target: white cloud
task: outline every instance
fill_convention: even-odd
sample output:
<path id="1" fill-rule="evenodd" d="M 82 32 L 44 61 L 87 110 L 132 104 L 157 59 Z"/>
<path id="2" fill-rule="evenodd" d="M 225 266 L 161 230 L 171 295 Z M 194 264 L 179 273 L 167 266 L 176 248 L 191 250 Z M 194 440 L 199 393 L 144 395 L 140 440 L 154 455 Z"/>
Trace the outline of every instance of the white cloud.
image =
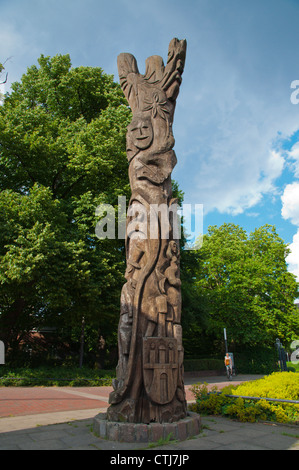
<path id="1" fill-rule="evenodd" d="M 288 219 L 295 225 L 299 227 L 299 182 L 294 182 L 287 185 L 281 198 L 282 202 L 282 207 L 281 214 L 284 219 Z"/>
<path id="2" fill-rule="evenodd" d="M 264 171 L 266 172 L 266 176 L 265 180 L 271 189 L 274 181 L 280 176 L 283 170 L 285 161 L 283 157 L 281 156 L 279 152 L 272 150 L 269 155 L 268 158 L 265 162 L 264 167 Z"/>
<path id="3" fill-rule="evenodd" d="M 297 278 L 298 283 L 299 281 L 299 228 L 297 232 L 294 236 L 293 241 L 289 247 L 291 251 L 291 252 L 286 259 L 286 260 L 288 264 L 288 270 L 294 274 Z"/>
<path id="4" fill-rule="evenodd" d="M 297 278 L 298 283 L 299 281 L 299 182 L 294 182 L 287 185 L 281 198 L 282 202 L 282 207 L 281 214 L 284 219 L 289 219 L 291 223 L 292 223 L 298 227 L 297 233 L 293 237 L 293 241 L 289 247 L 290 251 L 291 251 L 286 260 L 288 264 L 289 271 L 293 273 Z"/>
<path id="5" fill-rule="evenodd" d="M 212 100 L 208 90 L 206 101 L 202 99 L 201 106 L 203 117 L 198 113 L 198 130 L 190 130 L 191 144 L 197 147 L 192 155 L 188 154 L 190 149 L 178 151 L 179 169 L 181 152 L 184 156 L 183 164 L 185 173 L 192 180 L 186 181 L 186 195 L 197 202 L 204 204 L 206 213 L 216 209 L 221 213 L 240 214 L 246 210 L 254 207 L 260 202 L 265 194 L 277 194 L 276 179 L 280 177 L 284 168 L 285 160 L 281 154 L 271 149 L 280 125 L 278 117 L 276 122 L 269 122 L 266 111 L 263 106 L 258 105 L 255 99 L 248 98 L 248 91 L 246 104 L 236 104 L 237 100 L 234 95 L 242 95 L 243 91 L 242 86 L 235 84 L 238 88 L 233 92 L 228 89 L 221 94 L 232 97 L 225 103 Z M 208 107 L 213 109 L 208 119 Z M 192 170 L 187 171 L 188 161 Z M 181 171 L 179 181 L 182 181 Z"/>
<path id="6" fill-rule="evenodd" d="M 292 161 L 294 174 L 296 178 L 299 178 L 299 142 L 292 147 L 292 149 L 286 154 L 288 154 L 288 158 Z"/>

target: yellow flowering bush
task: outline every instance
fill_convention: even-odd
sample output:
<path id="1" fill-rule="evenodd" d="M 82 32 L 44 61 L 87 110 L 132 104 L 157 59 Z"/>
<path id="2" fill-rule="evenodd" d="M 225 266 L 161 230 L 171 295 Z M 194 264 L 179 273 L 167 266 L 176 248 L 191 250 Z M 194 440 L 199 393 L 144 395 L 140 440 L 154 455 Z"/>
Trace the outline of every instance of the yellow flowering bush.
<path id="1" fill-rule="evenodd" d="M 236 386 L 231 385 L 225 388 L 219 394 L 216 385 L 209 393 L 207 384 L 197 384 L 191 388 L 197 401 L 192 408 L 195 411 L 202 414 L 212 414 L 217 415 L 221 414 L 245 422 L 254 422 L 260 420 L 269 420 L 284 423 L 295 423 L 299 424 L 299 405 L 297 404 L 268 401 L 262 398 L 274 398 L 292 400 L 299 400 L 299 374 L 291 372 L 276 372 L 261 379 Z M 249 397 L 261 397 L 261 400 L 246 399 L 239 397 L 228 397 L 225 395 L 239 395 Z"/>
<path id="2" fill-rule="evenodd" d="M 238 386 L 234 390 L 234 394 L 237 395 L 253 396 L 258 397 L 271 398 L 295 400 L 299 400 L 299 374 L 292 372 L 275 372 L 258 380 L 244 383 Z"/>
<path id="3" fill-rule="evenodd" d="M 212 387 L 211 391 L 209 392 L 208 388 L 206 383 L 202 384 L 196 384 L 190 389 L 194 394 L 196 398 L 196 404 L 190 406 L 192 410 L 200 413 L 203 412 L 206 414 L 216 414 L 214 415 L 220 414 L 223 406 L 227 400 L 224 394 L 218 395 L 216 394 L 217 390 L 218 390 L 216 386 Z"/>
<path id="4" fill-rule="evenodd" d="M 255 422 L 260 419 L 265 420 L 267 419 L 267 414 L 255 403 L 246 401 L 242 398 L 237 398 L 233 404 L 226 406 L 223 410 L 223 414 L 227 415 L 231 417 L 237 417 L 240 421 L 245 422 Z"/>

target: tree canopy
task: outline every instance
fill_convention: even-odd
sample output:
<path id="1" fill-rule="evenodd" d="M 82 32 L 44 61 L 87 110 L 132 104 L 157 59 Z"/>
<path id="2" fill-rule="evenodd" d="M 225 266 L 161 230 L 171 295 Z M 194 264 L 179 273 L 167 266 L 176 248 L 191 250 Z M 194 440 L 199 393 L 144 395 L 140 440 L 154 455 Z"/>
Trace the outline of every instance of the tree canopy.
<path id="1" fill-rule="evenodd" d="M 101 202 L 116 205 L 118 195 L 129 195 L 129 186 L 125 148 L 126 127 L 130 119 L 130 112 L 119 85 L 100 68 L 86 67 L 72 68 L 69 55 L 58 55 L 52 58 L 41 56 L 37 66 L 30 67 L 19 83 L 14 83 L 0 111 L 0 317 L 2 338 L 8 343 L 20 336 L 20 331 L 43 325 L 78 325 L 83 315 L 108 337 L 116 329 L 119 306 L 119 291 L 124 271 L 123 240 L 98 240 L 95 235 L 96 218 L 95 209 Z"/>
<path id="2" fill-rule="evenodd" d="M 274 346 L 277 336 L 284 344 L 288 344 L 299 335 L 299 316 L 294 301 L 298 295 L 298 285 L 294 275 L 288 272 L 286 258 L 289 251 L 284 241 L 278 236 L 275 227 L 268 225 L 262 226 L 248 235 L 241 227 L 233 224 L 225 224 L 220 227 L 213 226 L 209 227 L 208 232 L 204 237 L 202 248 L 194 254 L 196 269 L 195 283 L 197 287 L 197 292 L 201 297 L 201 309 L 207 325 L 205 332 L 217 338 L 223 338 L 223 327 L 227 328 L 231 340 L 237 344 L 245 346 L 262 345 Z"/>

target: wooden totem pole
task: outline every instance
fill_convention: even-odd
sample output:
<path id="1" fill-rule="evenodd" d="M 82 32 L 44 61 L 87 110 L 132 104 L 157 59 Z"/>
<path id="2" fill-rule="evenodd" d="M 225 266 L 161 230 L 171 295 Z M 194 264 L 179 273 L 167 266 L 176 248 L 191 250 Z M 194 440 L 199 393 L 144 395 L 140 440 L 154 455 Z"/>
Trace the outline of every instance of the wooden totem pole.
<path id="1" fill-rule="evenodd" d="M 127 265 L 125 275 L 127 281 L 122 288 L 120 317 L 118 331 L 119 359 L 117 369 L 117 377 L 113 384 L 114 390 L 110 395 L 106 420 L 136 423 L 159 423 L 174 422 L 185 417 L 187 412 L 183 378 L 183 348 L 182 344 L 180 258 L 176 209 L 177 202 L 172 195 L 171 174 L 176 162 L 172 127 L 176 101 L 179 92 L 186 54 L 186 40 L 173 39 L 169 44 L 168 61 L 165 67 L 161 56 L 152 56 L 147 59 L 145 75 L 139 73 L 135 57 L 127 52 L 118 56 L 118 67 L 121 86 L 133 113 L 133 118 L 127 130 L 127 156 L 129 164 L 129 176 L 132 194 L 127 215 L 126 238 L 126 249 Z"/>

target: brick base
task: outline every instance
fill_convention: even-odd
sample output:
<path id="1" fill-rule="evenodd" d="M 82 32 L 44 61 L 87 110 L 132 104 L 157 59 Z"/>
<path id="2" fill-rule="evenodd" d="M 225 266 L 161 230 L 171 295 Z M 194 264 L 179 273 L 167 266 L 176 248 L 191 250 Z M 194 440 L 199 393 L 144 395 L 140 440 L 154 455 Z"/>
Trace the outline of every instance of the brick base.
<path id="1" fill-rule="evenodd" d="M 141 443 L 156 442 L 160 439 L 167 439 L 171 434 L 171 439 L 182 441 L 199 434 L 201 427 L 201 417 L 196 413 L 189 411 L 187 417 L 174 423 L 153 423 L 147 424 L 139 423 L 115 422 L 107 421 L 107 417 L 106 413 L 101 413 L 95 416 L 93 420 L 93 431 L 101 438 L 121 442 L 139 442 Z"/>

